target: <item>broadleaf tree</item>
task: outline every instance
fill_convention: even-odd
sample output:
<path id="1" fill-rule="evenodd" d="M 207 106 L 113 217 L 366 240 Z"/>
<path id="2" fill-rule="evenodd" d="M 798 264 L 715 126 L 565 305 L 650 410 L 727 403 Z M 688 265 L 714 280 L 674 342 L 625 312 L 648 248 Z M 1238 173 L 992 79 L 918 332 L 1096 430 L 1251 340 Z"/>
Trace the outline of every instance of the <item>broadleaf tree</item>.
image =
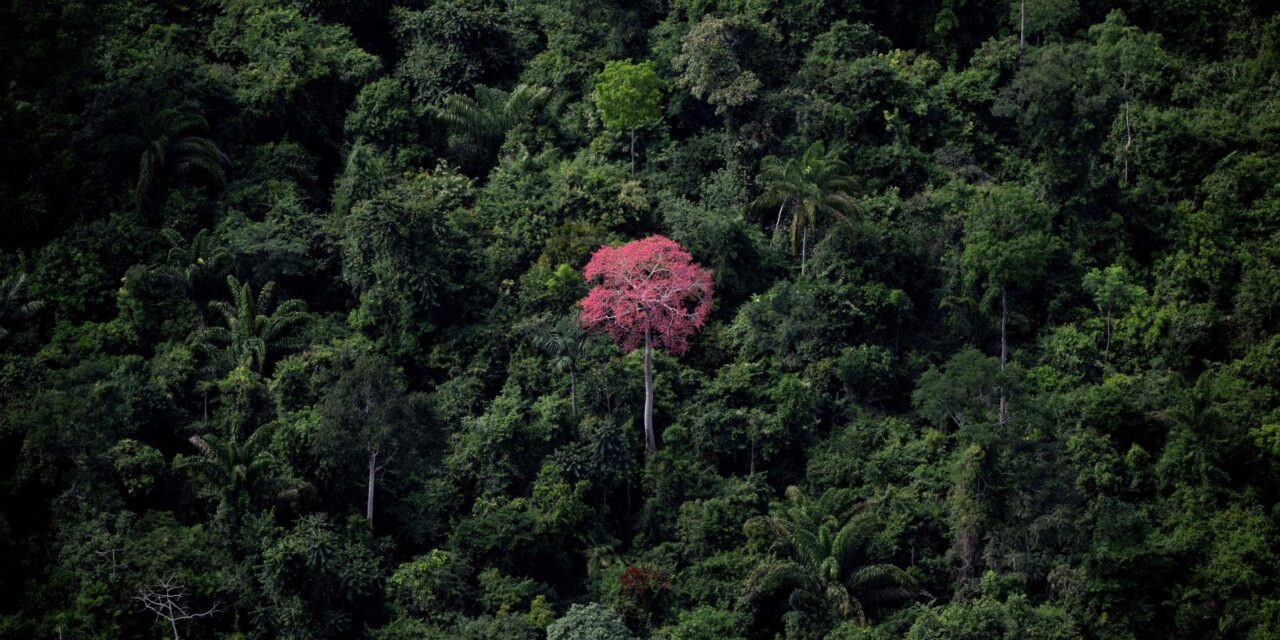
<path id="1" fill-rule="evenodd" d="M 652 352 L 654 345 L 678 356 L 686 351 L 689 338 L 702 327 L 711 308 L 713 283 L 711 272 L 694 263 L 691 255 L 670 239 L 655 235 L 617 247 L 602 247 L 594 253 L 583 273 L 588 283 L 599 281 L 581 302 L 582 309 L 580 320 L 584 328 L 605 330 L 625 352 L 644 346 L 645 378 L 644 426 L 647 452 L 656 451 L 653 415 Z"/>
<path id="2" fill-rule="evenodd" d="M 594 98 L 602 120 L 607 128 L 630 132 L 630 151 L 631 173 L 634 174 L 636 166 L 636 145 L 637 129 L 658 123 L 662 116 L 662 97 L 663 83 L 656 73 L 653 61 L 634 63 L 628 60 L 616 60 L 608 62 L 602 72 L 598 75 Z"/>

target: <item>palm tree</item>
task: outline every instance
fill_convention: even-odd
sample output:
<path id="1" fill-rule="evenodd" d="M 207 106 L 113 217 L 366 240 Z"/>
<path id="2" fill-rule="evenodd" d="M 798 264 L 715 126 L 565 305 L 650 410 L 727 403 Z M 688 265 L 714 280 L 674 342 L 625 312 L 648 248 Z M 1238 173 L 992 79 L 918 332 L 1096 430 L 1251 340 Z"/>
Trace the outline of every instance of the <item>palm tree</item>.
<path id="1" fill-rule="evenodd" d="M 491 157 L 507 132 L 525 120 L 545 103 L 550 94 L 549 89 L 520 84 L 509 92 L 480 85 L 476 86 L 474 98 L 456 94 L 446 97 L 438 113 L 451 132 L 450 143 L 463 157 L 479 161 Z"/>
<path id="2" fill-rule="evenodd" d="M 577 318 L 573 314 L 564 317 L 553 323 L 543 323 L 532 326 L 527 333 L 530 343 L 551 359 L 551 364 L 555 369 L 568 372 L 570 377 L 572 415 L 577 416 L 578 410 L 576 396 L 578 365 L 585 349 L 590 335 L 583 330 Z"/>
<path id="3" fill-rule="evenodd" d="M 190 101 L 178 101 L 171 94 L 162 101 L 162 106 L 151 119 L 143 139 L 137 141 L 143 145 L 134 193 L 135 203 L 139 208 L 156 187 L 171 181 L 185 180 L 199 174 L 219 188 L 226 184 L 225 167 L 230 160 L 206 134 L 210 127 L 204 117 L 194 111 L 194 103 Z"/>
<path id="4" fill-rule="evenodd" d="M 44 300 L 28 300 L 26 290 L 27 278 L 26 274 L 15 274 L 0 280 L 0 341 L 4 340 L 16 324 L 30 317 L 41 310 L 44 306 Z"/>
<path id="5" fill-rule="evenodd" d="M 188 439 L 199 455 L 180 456 L 174 460 L 174 468 L 188 472 L 199 482 L 201 493 L 218 499 L 220 512 L 234 523 L 238 522 L 238 514 L 249 507 L 247 503 L 253 496 L 267 492 L 279 499 L 294 499 L 309 486 L 305 483 L 291 480 L 281 474 L 281 463 L 270 449 L 275 423 L 268 423 L 240 442 L 236 437 L 224 438 L 214 435 L 193 435 Z"/>
<path id="6" fill-rule="evenodd" d="M 852 195 L 855 188 L 850 169 L 840 158 L 843 148 L 835 144 L 829 149 L 819 140 L 810 145 L 800 157 L 783 160 L 773 156 L 766 157 L 762 162 L 761 175 L 767 190 L 753 203 L 758 206 L 779 206 L 774 232 L 780 227 L 783 213 L 789 209 L 792 215 L 791 232 L 792 251 L 800 253 L 803 274 L 810 234 L 818 225 L 820 215 L 831 214 L 852 228 L 851 217 L 858 212 L 859 205 Z"/>
<path id="7" fill-rule="evenodd" d="M 287 337 L 289 331 L 306 318 L 305 305 L 301 300 L 293 299 L 282 302 L 278 306 L 273 304 L 274 282 L 265 284 L 255 299 L 251 286 L 247 283 L 241 283 L 233 276 L 228 276 L 227 281 L 231 294 L 231 301 L 213 301 L 209 306 L 221 316 L 224 326 L 206 327 L 195 332 L 191 338 L 192 344 L 212 355 L 219 364 L 228 368 L 243 367 L 258 373 L 263 370 L 271 353 L 278 349 L 293 347 L 295 341 Z"/>
<path id="8" fill-rule="evenodd" d="M 170 246 L 166 256 L 166 263 L 156 269 L 156 273 L 177 283 L 189 292 L 194 290 L 209 278 L 224 274 L 230 268 L 232 261 L 230 253 L 224 248 L 214 244 L 208 229 L 200 229 L 189 243 L 174 229 L 165 229 L 160 232 Z"/>
<path id="9" fill-rule="evenodd" d="M 873 526 L 862 512 L 843 520 L 839 516 L 848 511 L 853 496 L 847 491 L 835 490 L 826 492 L 817 500 L 810 500 L 795 487 L 788 487 L 784 506 L 773 515 L 756 517 L 747 522 L 746 529 L 751 537 L 764 539 L 772 557 L 756 567 L 748 577 L 742 600 L 744 604 L 753 602 L 765 595 L 783 589 L 790 589 L 789 605 L 796 610 L 830 615 L 838 619 L 856 619 L 860 625 L 867 625 L 867 607 L 885 606 L 909 600 L 919 593 L 913 578 L 900 568 L 889 564 L 868 562 L 865 553 L 866 538 Z"/>

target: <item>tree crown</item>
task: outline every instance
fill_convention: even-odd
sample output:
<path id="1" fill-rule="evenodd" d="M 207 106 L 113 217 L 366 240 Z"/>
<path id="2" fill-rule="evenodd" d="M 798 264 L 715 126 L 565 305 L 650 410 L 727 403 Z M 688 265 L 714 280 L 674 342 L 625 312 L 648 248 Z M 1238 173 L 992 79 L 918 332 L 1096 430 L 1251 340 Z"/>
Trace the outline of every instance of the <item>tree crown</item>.
<path id="1" fill-rule="evenodd" d="M 605 329 L 624 350 L 629 351 L 641 345 L 647 332 L 659 347 L 676 354 L 686 351 L 688 338 L 703 326 L 711 305 L 712 277 L 710 272 L 693 262 L 691 255 L 670 239 L 658 234 L 617 247 L 601 247 L 591 258 L 583 273 L 588 283 L 599 281 L 582 301 L 580 320 L 585 329 Z"/>
<path id="2" fill-rule="evenodd" d="M 652 61 L 637 63 L 626 60 L 609 61 L 598 77 L 595 93 L 595 102 L 605 126 L 614 129 L 631 129 L 656 123 L 661 117 L 662 80 L 658 77 Z"/>

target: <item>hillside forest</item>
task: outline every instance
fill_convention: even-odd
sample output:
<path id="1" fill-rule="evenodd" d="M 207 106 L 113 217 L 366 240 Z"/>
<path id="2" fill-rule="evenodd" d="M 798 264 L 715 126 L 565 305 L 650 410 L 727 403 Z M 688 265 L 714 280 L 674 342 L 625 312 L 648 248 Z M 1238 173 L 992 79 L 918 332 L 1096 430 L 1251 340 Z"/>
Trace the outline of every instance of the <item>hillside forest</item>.
<path id="1" fill-rule="evenodd" d="M 1280 5 L 1256 0 L 11 0 L 0 6 L 0 639 L 45 640 L 1091 640 L 1280 638 Z"/>

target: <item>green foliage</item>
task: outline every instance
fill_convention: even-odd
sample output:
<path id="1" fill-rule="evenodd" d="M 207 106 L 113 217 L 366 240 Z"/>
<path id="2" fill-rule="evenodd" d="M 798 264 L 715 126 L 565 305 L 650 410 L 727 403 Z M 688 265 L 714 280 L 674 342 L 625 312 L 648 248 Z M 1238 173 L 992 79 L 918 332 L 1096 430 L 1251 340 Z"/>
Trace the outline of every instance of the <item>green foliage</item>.
<path id="1" fill-rule="evenodd" d="M 17 324 L 29 318 L 40 311 L 44 305 L 44 301 L 29 299 L 26 291 L 27 283 L 27 276 L 24 272 L 5 277 L 0 283 L 0 316 L 0 340 L 7 338 Z"/>
<path id="2" fill-rule="evenodd" d="M 250 283 L 241 283 L 233 276 L 228 276 L 227 283 L 231 293 L 231 301 L 213 301 L 209 306 L 222 320 L 224 326 L 206 327 L 193 334 L 190 339 L 191 343 L 206 353 L 220 370 L 241 368 L 259 372 L 266 368 L 273 352 L 289 348 L 297 344 L 289 336 L 291 329 L 306 319 L 304 301 L 293 299 L 276 305 L 274 299 L 275 283 L 264 284 L 255 298 Z"/>
<path id="3" fill-rule="evenodd" d="M 158 450 L 131 439 L 122 439 L 110 450 L 114 466 L 119 480 L 128 494 L 133 495 L 144 494 L 153 487 L 160 472 L 164 470 L 165 462 L 163 456 Z"/>
<path id="4" fill-rule="evenodd" d="M 1053 243 L 1048 233 L 1053 213 L 1031 189 L 1018 185 L 998 185 L 976 189 L 962 220 L 962 253 L 958 256 L 963 286 L 978 292 L 983 305 L 992 307 L 998 303 L 1001 293 L 1015 283 L 1023 285 L 1036 282 L 1049 257 Z"/>
<path id="5" fill-rule="evenodd" d="M 210 35 L 211 48 L 217 56 L 233 62 L 225 71 L 228 83 L 234 87 L 237 97 L 253 110 L 270 113 L 298 99 L 302 90 L 333 80 L 345 83 L 353 83 L 368 79 L 379 66 L 378 59 L 355 45 L 347 27 L 325 24 L 291 6 L 275 6 L 271 3 L 246 2 L 235 5 L 215 20 Z"/>
<path id="6" fill-rule="evenodd" d="M 1068 639 L 1084 637 L 1063 610 L 1049 604 L 1033 605 L 1021 594 L 1004 594 L 998 586 L 1001 578 L 989 572 L 983 579 L 983 596 L 970 605 L 964 606 L 951 605 L 926 611 L 912 626 L 906 637 L 912 640 L 940 639 L 1019 638 Z"/>
<path id="7" fill-rule="evenodd" d="M 790 607 L 818 618 L 854 619 L 864 626 L 868 623 L 868 609 L 891 606 L 916 596 L 914 577 L 894 565 L 867 562 L 865 542 L 870 526 L 868 519 L 856 515 L 844 520 L 850 509 L 847 493 L 829 490 L 816 500 L 811 500 L 794 487 L 788 487 L 785 505 L 778 507 L 776 515 L 753 518 L 744 526 L 752 544 L 773 556 L 760 563 L 747 578 L 742 602 L 750 604 L 769 594 L 791 592 L 786 596 Z"/>
<path id="8" fill-rule="evenodd" d="M 677 624 L 658 637 L 674 640 L 741 640 L 742 636 L 736 632 L 737 622 L 731 613 L 707 607 L 702 607 L 681 613 Z"/>
<path id="9" fill-rule="evenodd" d="M 366 84 L 358 93 L 344 122 L 344 131 L 349 138 L 356 141 L 365 141 L 386 149 L 396 149 L 404 160 L 417 159 L 414 147 L 421 144 L 421 115 L 415 107 L 408 89 L 400 79 L 393 77 L 385 77 Z"/>
<path id="10" fill-rule="evenodd" d="M 444 218 L 470 196 L 470 184 L 465 178 L 442 167 L 434 173 L 421 172 L 379 185 L 383 177 L 367 177 L 358 162 L 357 152 L 353 152 L 345 178 L 351 181 L 352 194 L 348 212 L 343 212 L 339 242 L 343 259 L 343 277 L 359 297 L 360 304 L 351 317 L 352 324 L 375 335 L 394 353 L 405 355 L 415 354 L 432 328 L 432 312 L 451 291 L 445 273 L 449 263 L 449 254 L 441 250 L 450 234 Z"/>
<path id="11" fill-rule="evenodd" d="M 507 132 L 527 119 L 545 103 L 551 92 L 543 87 L 533 87 L 522 84 L 507 92 L 484 86 L 476 86 L 474 98 L 456 95 L 446 97 L 440 110 L 439 118 L 451 131 L 449 143 L 464 160 L 488 159 Z"/>
<path id="12" fill-rule="evenodd" d="M 380 573 L 379 560 L 370 546 L 371 542 L 358 525 L 348 527 L 346 531 L 339 530 L 322 516 L 306 516 L 262 551 L 262 594 L 271 606 L 267 608 L 268 624 L 281 638 L 347 638 L 378 612 L 370 606 L 375 604 Z"/>
<path id="13" fill-rule="evenodd" d="M 471 570 L 465 559 L 445 550 L 433 549 L 430 553 L 399 565 L 387 580 L 387 592 L 389 600 L 403 613 L 412 616 L 421 617 L 430 623 L 449 619 L 450 613 L 465 601 L 468 580 Z"/>
<path id="14" fill-rule="evenodd" d="M 651 61 L 636 63 L 626 60 L 615 60 L 607 63 L 597 78 L 595 87 L 594 100 L 605 126 L 622 130 L 632 130 L 657 123 L 660 119 L 663 84 L 659 78 Z"/>
<path id="15" fill-rule="evenodd" d="M 793 252 L 806 252 L 809 237 L 815 230 L 821 216 L 832 215 L 852 228 L 851 218 L 859 208 L 853 197 L 854 184 L 849 175 L 850 169 L 840 158 L 844 148 L 837 145 L 829 149 L 819 140 L 809 146 L 801 157 L 784 160 L 769 156 L 761 162 L 761 176 L 766 185 L 765 193 L 754 203 L 759 206 L 779 207 L 774 229 L 778 231 L 784 212 L 789 212 L 791 219 L 791 247 Z"/>
<path id="16" fill-rule="evenodd" d="M 707 15 L 695 24 L 681 40 L 681 52 L 671 61 L 679 74 L 678 83 L 696 97 L 704 100 L 716 108 L 717 113 L 723 114 L 734 108 L 742 106 L 756 99 L 761 83 L 755 73 L 742 67 L 734 44 L 744 39 L 741 33 L 745 26 L 733 20 L 722 19 Z"/>
<path id="17" fill-rule="evenodd" d="M 514 45 L 508 23 L 511 19 L 492 4 L 471 0 L 450 0 L 434 3 L 424 10 L 414 10 L 407 7 L 396 7 L 391 14 L 394 32 L 404 53 L 397 67 L 397 74 L 405 80 L 420 103 L 439 104 L 448 94 L 463 91 L 486 81 L 509 64 Z"/>
<path id="18" fill-rule="evenodd" d="M 3 638 L 210 638 L 883 640 L 890 638 L 1272 638 L 1280 631 L 1280 161 L 1280 17 L 1273 2 L 981 2 L 678 0 L 670 2 L 305 0 L 10 2 L 0 8 L 0 634 Z M 582 334 L 583 267 L 599 249 L 658 234 L 676 241 L 713 274 L 714 303 L 680 361 L 659 353 L 653 390 L 663 450 L 645 457 L 639 436 L 643 358 Z M 139 591 L 169 584 L 192 617 L 168 623 L 143 607 Z"/>
<path id="19" fill-rule="evenodd" d="M 587 605 L 573 605 L 567 614 L 553 622 L 547 628 L 547 640 L 630 640 L 634 637 L 624 624 L 620 615 L 611 609 L 599 604 L 592 603 Z"/>
<path id="20" fill-rule="evenodd" d="M 134 192 L 135 204 L 140 208 L 157 188 L 178 180 L 202 177 L 215 187 L 223 187 L 227 180 L 225 167 L 230 161 L 213 140 L 205 136 L 209 128 L 208 122 L 193 110 L 193 104 L 188 102 L 183 104 L 165 104 L 155 113 L 143 139 L 139 140 L 143 145 Z"/>

